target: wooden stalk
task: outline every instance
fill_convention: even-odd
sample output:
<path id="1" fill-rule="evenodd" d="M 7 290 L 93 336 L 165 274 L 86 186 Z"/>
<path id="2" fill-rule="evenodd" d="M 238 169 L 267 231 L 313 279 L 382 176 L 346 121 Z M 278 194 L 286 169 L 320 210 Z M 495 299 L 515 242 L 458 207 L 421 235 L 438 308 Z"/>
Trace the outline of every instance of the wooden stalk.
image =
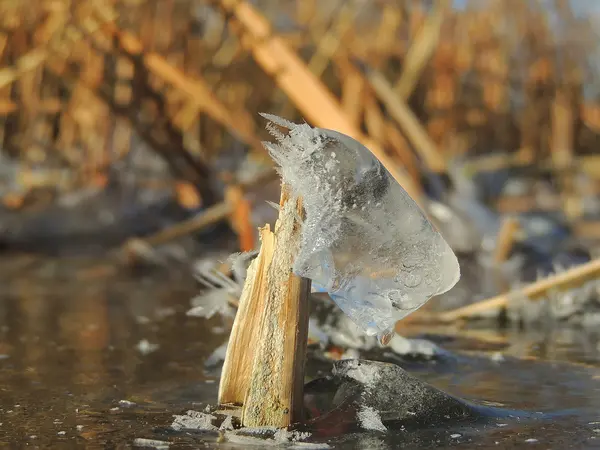
<path id="1" fill-rule="evenodd" d="M 587 263 L 577 266 L 565 271 L 534 282 L 520 290 L 521 294 L 531 299 L 542 297 L 551 290 L 566 290 L 575 287 L 577 287 L 586 282 L 600 277 L 600 259 L 596 259 Z M 437 318 L 443 322 L 450 322 L 461 319 L 478 316 L 479 314 L 504 308 L 508 306 L 511 293 L 504 293 L 483 301 L 440 314 Z"/>
<path id="2" fill-rule="evenodd" d="M 390 115 L 397 123 L 423 159 L 427 167 L 434 172 L 445 172 L 447 164 L 443 156 L 407 103 L 397 96 L 389 83 L 382 73 L 374 69 L 368 69 L 365 75 L 373 90 L 386 107 Z"/>
<path id="3" fill-rule="evenodd" d="M 289 190 L 284 184 L 280 204 L 280 214 L 273 233 L 268 225 L 260 230 L 261 248 L 258 256 L 251 264 L 232 331 L 224 364 L 219 392 L 219 404 L 238 404 L 242 409 L 242 422 L 244 426 L 267 426 L 284 427 L 303 419 L 303 401 L 304 367 L 308 330 L 308 297 L 310 290 L 310 281 L 296 276 L 290 271 L 300 244 L 300 229 L 296 219 L 303 211 L 302 200 L 290 198 Z"/>
<path id="4" fill-rule="evenodd" d="M 247 276 L 230 336 L 226 356 L 223 365 L 218 397 L 218 401 L 220 405 L 229 404 L 243 406 L 250 380 L 257 348 L 256 341 L 262 326 L 262 312 L 265 308 L 267 272 L 273 257 L 274 245 L 274 235 L 267 224 L 260 232 L 261 246 L 258 256 L 250 265 L 247 272 Z"/>
<path id="5" fill-rule="evenodd" d="M 434 53 L 439 41 L 441 33 L 443 21 L 451 4 L 448 0 L 438 0 L 435 4 L 433 11 L 427 19 L 416 36 L 405 57 L 401 76 L 393 89 L 397 96 L 405 100 L 409 98 L 415 89 L 420 78 L 428 62 Z"/>
<path id="6" fill-rule="evenodd" d="M 514 245 L 516 234 L 520 227 L 517 218 L 509 216 L 503 219 L 503 221 L 499 232 L 493 257 L 496 264 L 500 264 L 506 261 Z"/>

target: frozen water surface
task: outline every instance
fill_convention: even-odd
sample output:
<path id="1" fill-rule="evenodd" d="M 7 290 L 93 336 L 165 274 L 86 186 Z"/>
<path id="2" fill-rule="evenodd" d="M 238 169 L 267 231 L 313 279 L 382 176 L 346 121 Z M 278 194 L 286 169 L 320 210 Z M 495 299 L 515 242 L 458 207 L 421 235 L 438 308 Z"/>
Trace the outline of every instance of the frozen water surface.
<path id="1" fill-rule="evenodd" d="M 306 124 L 295 124 L 275 116 L 263 114 L 269 120 L 268 129 L 278 142 L 264 144 L 278 165 L 283 181 L 290 186 L 294 194 L 303 197 L 306 214 L 302 227 L 302 244 L 293 269 L 296 274 L 310 279 L 328 293 L 341 309 L 361 328 L 369 335 L 377 335 L 382 338 L 390 333 L 396 321 L 416 310 L 433 296 L 441 294 L 452 288 L 460 277 L 459 263 L 451 248 L 436 230 L 413 200 L 369 150 L 354 139 L 332 130 L 313 128 Z M 283 133 L 279 127 L 288 129 L 288 133 Z"/>

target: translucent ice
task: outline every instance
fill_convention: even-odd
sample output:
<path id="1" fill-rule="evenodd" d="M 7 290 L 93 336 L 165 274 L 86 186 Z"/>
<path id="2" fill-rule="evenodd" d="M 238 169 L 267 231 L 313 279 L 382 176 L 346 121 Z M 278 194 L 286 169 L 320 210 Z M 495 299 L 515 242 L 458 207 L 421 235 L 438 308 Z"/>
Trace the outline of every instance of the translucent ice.
<path id="1" fill-rule="evenodd" d="M 303 197 L 306 214 L 302 226 L 302 243 L 293 268 L 294 273 L 310 279 L 325 290 L 344 312 L 369 335 L 377 335 L 382 339 L 390 333 L 396 321 L 413 312 L 433 296 L 444 293 L 453 287 L 460 277 L 458 261 L 452 250 L 405 191 L 368 149 L 352 138 L 332 130 L 313 128 L 306 124 L 295 124 L 275 116 L 264 114 L 270 122 L 267 127 L 278 143 L 264 143 L 279 168 L 283 181 L 290 186 L 294 194 Z M 289 129 L 286 135 L 276 126 Z"/>

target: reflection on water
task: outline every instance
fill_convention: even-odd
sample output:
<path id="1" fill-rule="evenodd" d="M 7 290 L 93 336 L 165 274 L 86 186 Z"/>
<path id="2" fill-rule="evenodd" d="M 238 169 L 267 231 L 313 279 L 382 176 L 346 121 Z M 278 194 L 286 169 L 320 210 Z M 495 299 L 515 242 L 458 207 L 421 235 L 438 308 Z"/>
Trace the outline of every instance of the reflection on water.
<path id="1" fill-rule="evenodd" d="M 205 372 L 203 361 L 226 339 L 220 319 L 205 320 L 184 315 L 197 286 L 187 276 L 157 272 L 134 277 L 113 263 L 72 260 L 59 264 L 23 258 L 0 262 L 0 443 L 58 446 L 61 442 L 93 447 L 130 445 L 139 437 L 171 441 L 171 448 L 209 445 L 234 449 L 233 444 L 217 443 L 218 436 L 181 434 L 168 430 L 173 415 L 189 409 L 199 410 L 216 399 L 218 383 L 214 374 Z M 467 445 L 478 448 L 591 448 L 600 447 L 600 365 L 596 338 L 576 331 L 521 333 L 514 331 L 428 329 L 444 347 L 453 351 L 477 351 L 478 356 L 461 354 L 445 362 L 403 364 L 407 368 L 435 386 L 462 397 L 513 408 L 559 414 L 561 419 L 490 424 L 467 429 L 406 431 L 352 434 L 328 441 L 334 448 L 395 448 L 410 441 L 410 448 L 450 448 Z M 498 350 L 526 360 L 497 357 Z M 569 364 L 565 361 L 588 364 Z"/>

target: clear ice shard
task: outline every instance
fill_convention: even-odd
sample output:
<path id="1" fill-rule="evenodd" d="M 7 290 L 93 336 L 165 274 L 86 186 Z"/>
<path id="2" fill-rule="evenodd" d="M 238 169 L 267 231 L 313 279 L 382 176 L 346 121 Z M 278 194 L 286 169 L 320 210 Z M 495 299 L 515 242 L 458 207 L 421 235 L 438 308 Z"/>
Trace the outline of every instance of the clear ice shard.
<path id="1" fill-rule="evenodd" d="M 296 124 L 272 115 L 262 114 L 270 121 L 267 127 L 277 142 L 264 144 L 277 164 L 283 181 L 290 186 L 292 193 L 302 197 L 306 213 L 302 225 L 301 247 L 292 269 L 297 275 L 308 278 L 325 291 L 350 318 L 369 335 L 377 335 L 383 342 L 387 339 L 396 321 L 415 311 L 432 297 L 446 292 L 454 286 L 460 277 L 460 268 L 456 257 L 451 248 L 413 200 L 369 150 L 353 138 L 332 130 L 311 127 L 306 124 Z M 281 128 L 289 130 L 285 134 Z"/>

